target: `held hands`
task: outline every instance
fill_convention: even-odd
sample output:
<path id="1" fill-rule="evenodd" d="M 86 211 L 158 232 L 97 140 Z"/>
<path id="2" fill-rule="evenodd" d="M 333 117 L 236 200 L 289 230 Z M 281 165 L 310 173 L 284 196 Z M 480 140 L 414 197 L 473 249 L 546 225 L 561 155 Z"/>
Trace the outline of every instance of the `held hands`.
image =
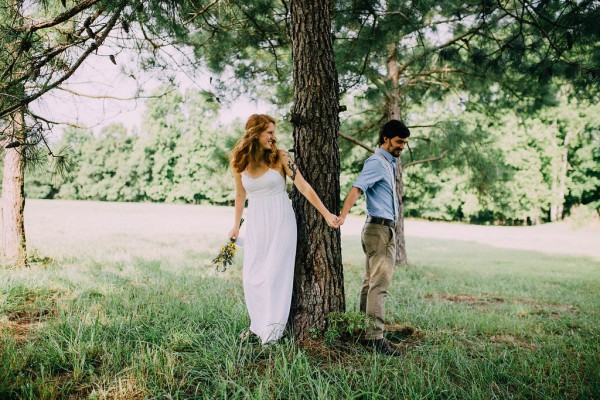
<path id="1" fill-rule="evenodd" d="M 335 214 L 329 213 L 327 214 L 329 215 L 324 216 L 329 227 L 336 229 L 340 227 L 345 221 L 345 218 L 340 216 L 336 216 Z"/>
<path id="2" fill-rule="evenodd" d="M 324 217 L 329 227 L 333 228 L 337 228 L 339 227 L 338 222 L 338 217 L 334 214 L 328 212 L 328 213 L 324 215 Z"/>

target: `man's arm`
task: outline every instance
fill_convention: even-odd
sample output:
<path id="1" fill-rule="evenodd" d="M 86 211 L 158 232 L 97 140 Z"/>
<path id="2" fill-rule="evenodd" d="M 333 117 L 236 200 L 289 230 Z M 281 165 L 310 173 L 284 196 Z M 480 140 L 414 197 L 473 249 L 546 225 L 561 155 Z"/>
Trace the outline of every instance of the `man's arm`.
<path id="1" fill-rule="evenodd" d="M 354 205 L 358 199 L 363 193 L 362 190 L 357 187 L 353 186 L 349 192 L 344 202 L 343 208 L 340 214 L 338 225 L 342 225 L 345 221 L 345 219 L 350 210 Z"/>

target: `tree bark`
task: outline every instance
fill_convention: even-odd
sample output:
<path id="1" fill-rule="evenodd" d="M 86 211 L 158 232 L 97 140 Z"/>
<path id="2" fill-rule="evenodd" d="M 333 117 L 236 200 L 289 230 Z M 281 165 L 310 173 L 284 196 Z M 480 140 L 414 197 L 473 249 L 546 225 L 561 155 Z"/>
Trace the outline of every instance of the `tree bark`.
<path id="1" fill-rule="evenodd" d="M 397 44 L 392 34 L 392 38 L 387 45 L 387 53 L 388 57 L 386 65 L 387 71 L 387 93 L 385 94 L 386 102 L 386 116 L 388 121 L 392 119 L 401 120 L 400 103 L 400 92 L 398 80 L 399 76 L 397 49 Z M 404 193 L 403 184 L 403 170 L 400 157 L 397 158 L 396 165 L 396 189 L 399 202 L 399 209 L 398 222 L 396 226 L 396 265 L 403 265 L 408 263 L 405 243 L 404 228 L 404 216 L 403 197 Z"/>
<path id="2" fill-rule="evenodd" d="M 294 148 L 297 165 L 305 178 L 331 212 L 338 213 L 340 206 L 340 192 L 339 179 L 340 165 L 338 144 L 339 126 L 339 89 L 333 54 L 332 31 L 332 16 L 333 8 L 331 0 L 293 0 L 291 4 L 292 48 L 294 79 L 294 105 L 291 120 L 294 125 Z M 294 289 L 290 320 L 296 337 L 302 341 L 314 329 L 321 332 L 326 330 L 328 314 L 332 312 L 344 312 L 345 306 L 340 230 L 328 227 L 324 219 L 298 190 L 294 189 L 292 199 L 298 225 L 298 242 L 295 267 Z"/>
<path id="3" fill-rule="evenodd" d="M 25 160 L 22 147 L 4 149 L 4 156 L 1 207 L 2 211 L 2 229 L 3 263 L 14 266 L 24 266 L 26 262 L 26 240 L 24 224 L 24 209 L 25 205 L 24 186 L 24 174 Z M 25 142 L 24 116 L 21 110 L 13 115 L 11 126 L 11 132 L 1 143 L 2 147 L 14 141 Z"/>
<path id="4" fill-rule="evenodd" d="M 387 73 L 387 81 L 386 106 L 387 118 L 388 120 L 395 119 L 401 120 L 399 100 L 399 71 L 398 64 L 397 45 L 394 39 L 391 42 L 387 44 L 387 55 L 388 57 L 386 65 Z"/>
<path id="5" fill-rule="evenodd" d="M 404 194 L 403 181 L 403 170 L 400 157 L 396 161 L 396 191 L 399 202 L 398 217 L 398 221 L 395 232 L 396 234 L 396 256 L 395 265 L 404 265 L 408 263 L 405 241 L 404 230 L 404 211 L 403 198 Z"/>
<path id="6" fill-rule="evenodd" d="M 0 223 L 2 251 L 2 264 L 12 266 L 25 266 L 27 262 L 25 229 L 24 224 L 24 209 L 25 205 L 24 186 L 25 160 L 24 147 L 20 146 L 6 148 L 7 145 L 16 142 L 25 143 L 26 133 L 24 122 L 24 108 L 18 108 L 8 118 L 4 117 L 3 120 L 8 123 L 7 130 L 0 143 L 4 152 L 2 190 L 2 194 L 0 199 L 1 219 Z M 19 21 L 23 20 L 21 8 L 22 4 L 17 0 L 13 0 L 11 10 L 15 19 Z M 12 52 L 13 57 L 18 57 L 18 50 L 14 44 L 5 50 Z M 20 84 L 18 88 L 20 96 L 25 94 L 24 85 Z"/>

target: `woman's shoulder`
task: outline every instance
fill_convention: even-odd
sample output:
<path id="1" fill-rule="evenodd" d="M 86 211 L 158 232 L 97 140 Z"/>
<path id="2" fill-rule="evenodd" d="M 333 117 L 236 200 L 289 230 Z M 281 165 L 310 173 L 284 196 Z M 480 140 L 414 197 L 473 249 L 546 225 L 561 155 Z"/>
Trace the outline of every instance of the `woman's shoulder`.
<path id="1" fill-rule="evenodd" d="M 291 159 L 290 155 L 284 150 L 278 150 L 279 157 L 280 163 L 285 164 Z"/>

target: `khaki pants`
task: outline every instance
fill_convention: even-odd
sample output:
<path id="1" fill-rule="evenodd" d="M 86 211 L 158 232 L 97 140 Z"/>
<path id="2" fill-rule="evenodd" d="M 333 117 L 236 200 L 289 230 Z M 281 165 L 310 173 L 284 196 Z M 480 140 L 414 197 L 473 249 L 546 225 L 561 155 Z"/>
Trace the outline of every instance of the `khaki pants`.
<path id="1" fill-rule="evenodd" d="M 366 339 L 379 339 L 383 338 L 385 307 L 385 303 L 388 292 L 388 288 L 392 278 L 393 266 L 395 262 L 395 230 L 389 226 L 366 223 L 363 228 L 361 236 L 363 249 L 366 255 L 366 263 L 365 276 L 361 287 L 360 298 L 360 310 L 366 313 L 375 323 L 375 328 L 369 328 L 366 333 Z"/>

